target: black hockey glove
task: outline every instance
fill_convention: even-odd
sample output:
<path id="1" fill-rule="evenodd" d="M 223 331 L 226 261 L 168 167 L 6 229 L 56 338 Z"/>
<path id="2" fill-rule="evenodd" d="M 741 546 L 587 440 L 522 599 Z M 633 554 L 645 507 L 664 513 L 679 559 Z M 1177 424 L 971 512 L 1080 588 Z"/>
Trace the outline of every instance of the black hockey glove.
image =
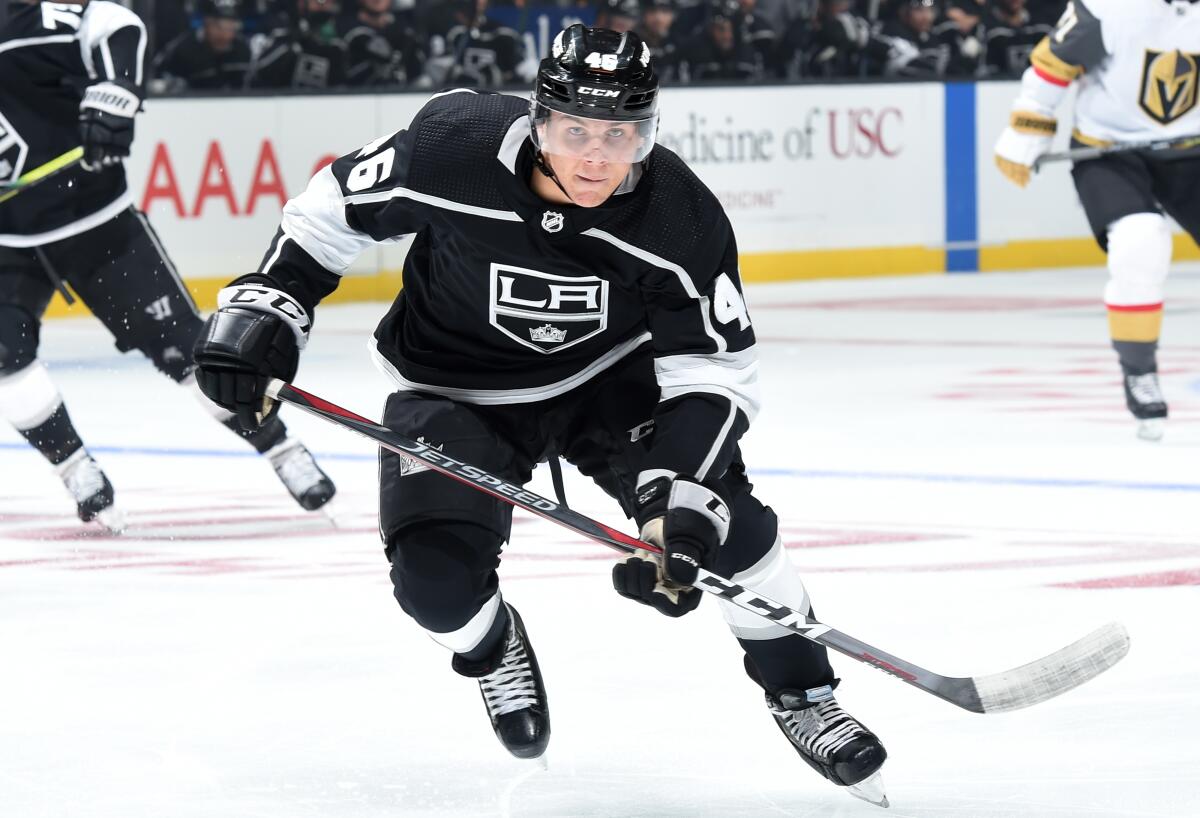
<path id="1" fill-rule="evenodd" d="M 711 567 L 729 532 L 730 514 L 726 502 L 714 491 L 690 478 L 680 476 L 672 480 L 665 477 L 656 478 L 637 489 L 637 516 L 642 540 L 664 548 L 660 559 L 642 551 L 613 566 L 613 584 L 619 594 L 651 606 L 669 616 L 682 616 L 698 607 L 702 592 L 692 586 L 696 580 L 698 569 Z"/>
<path id="2" fill-rule="evenodd" d="M 115 82 L 101 82 L 87 87 L 80 108 L 79 120 L 81 140 L 84 152 L 81 163 L 85 170 L 94 172 L 120 163 L 122 159 L 129 156 L 134 134 L 134 117 L 140 106 L 140 97 L 126 85 Z"/>
<path id="3" fill-rule="evenodd" d="M 234 285 L 221 290 L 218 301 L 220 307 L 206 322 L 195 347 L 196 378 L 201 391 L 213 402 L 234 413 L 243 429 L 253 431 L 277 411 L 277 404 L 265 396 L 266 385 L 273 378 L 290 381 L 297 371 L 300 351 L 306 341 L 310 322 L 304 309 L 288 295 L 272 288 L 253 285 Z"/>

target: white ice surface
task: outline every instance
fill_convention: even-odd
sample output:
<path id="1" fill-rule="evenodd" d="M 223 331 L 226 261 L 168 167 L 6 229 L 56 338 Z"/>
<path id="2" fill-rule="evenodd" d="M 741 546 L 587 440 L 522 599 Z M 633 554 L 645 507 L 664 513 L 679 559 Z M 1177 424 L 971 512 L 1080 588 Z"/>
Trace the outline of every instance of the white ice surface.
<path id="1" fill-rule="evenodd" d="M 125 537 L 87 536 L 53 472 L 7 427 L 0 430 L 0 815 L 4 818 L 309 818 L 844 816 L 884 814 L 825 783 L 797 758 L 770 720 L 711 599 L 685 620 L 671 620 L 618 598 L 608 583 L 609 552 L 520 514 L 502 570 L 504 593 L 524 614 L 545 674 L 554 721 L 548 770 L 510 758 L 492 737 L 475 684 L 450 672 L 448 655 L 419 632 L 396 606 L 376 533 L 373 453 L 360 439 L 292 411 L 287 418 L 340 485 L 337 530 L 323 516 L 299 513 L 268 468 L 137 355 L 118 356 L 96 321 L 48 323 L 42 349 L 82 434 L 110 475 L 132 524 Z M 824 622 L 943 674 L 986 674 L 1031 660 L 1114 618 L 1125 622 L 1134 638 L 1130 656 L 1112 671 L 1059 699 L 1007 716 L 971 715 L 839 656 L 840 701 L 881 736 L 891 755 L 884 771 L 894 816 L 1200 816 L 1200 661 L 1195 633 L 1200 616 L 1200 272 L 1179 268 L 1170 279 L 1161 363 L 1172 417 L 1161 444 L 1140 442 L 1125 410 L 1100 300 L 1102 270 L 808 283 L 753 288 L 749 295 L 760 342 L 766 408 L 744 443 L 753 480 L 782 519 L 784 535 Z M 375 418 L 388 386 L 370 366 L 363 346 L 383 305 L 321 308 L 297 384 Z M 585 513 L 625 526 L 611 501 L 568 471 L 568 498 Z M 542 468 L 533 487 L 550 493 Z"/>

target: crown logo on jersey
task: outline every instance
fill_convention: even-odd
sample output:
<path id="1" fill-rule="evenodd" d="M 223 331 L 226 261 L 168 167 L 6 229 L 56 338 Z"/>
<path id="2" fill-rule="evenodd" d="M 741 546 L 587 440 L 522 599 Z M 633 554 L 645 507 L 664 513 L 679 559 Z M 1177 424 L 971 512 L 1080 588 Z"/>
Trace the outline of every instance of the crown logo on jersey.
<path id="1" fill-rule="evenodd" d="M 541 223 L 542 228 L 550 233 L 554 233 L 558 232 L 563 228 L 565 220 L 562 212 L 546 211 L 543 215 Z"/>
<path id="2" fill-rule="evenodd" d="M 1179 50 L 1168 52 L 1160 52 L 1147 49 L 1145 54 L 1139 104 L 1143 111 L 1156 121 L 1165 125 L 1177 120 L 1192 110 L 1197 104 L 1198 67 L 1200 55 L 1186 54 Z"/>
<path id="3" fill-rule="evenodd" d="M 547 324 L 540 327 L 529 329 L 531 340 L 538 342 L 553 343 L 561 343 L 566 340 L 567 332 Z"/>

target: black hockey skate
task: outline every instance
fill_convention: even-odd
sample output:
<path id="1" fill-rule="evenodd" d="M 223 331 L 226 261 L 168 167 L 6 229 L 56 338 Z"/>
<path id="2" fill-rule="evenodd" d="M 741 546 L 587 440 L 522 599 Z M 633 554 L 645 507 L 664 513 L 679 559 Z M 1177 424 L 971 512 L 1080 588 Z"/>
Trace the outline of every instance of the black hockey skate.
<path id="1" fill-rule="evenodd" d="M 539 758 L 545 751 L 550 737 L 550 725 L 547 699 L 537 661 L 522 621 L 515 608 L 506 604 L 510 619 L 507 637 L 492 656 L 476 662 L 469 662 L 456 653 L 452 661 L 452 668 L 461 675 L 478 679 L 480 690 L 496 736 L 509 752 L 521 759 Z"/>
<path id="2" fill-rule="evenodd" d="M 1127 406 L 1138 422 L 1138 435 L 1141 439 L 1156 441 L 1163 437 L 1168 409 L 1160 387 L 1156 371 L 1137 375 L 1123 367 L 1123 382 Z"/>
<path id="3" fill-rule="evenodd" d="M 125 524 L 123 516 L 114 506 L 114 493 L 112 485 L 97 463 L 82 447 L 62 463 L 55 467 L 76 503 L 78 516 L 82 522 L 96 521 L 112 533 L 119 533 L 124 530 Z"/>
<path id="4" fill-rule="evenodd" d="M 318 509 L 327 503 L 335 494 L 336 490 L 332 482 L 316 463 L 312 455 L 299 441 L 290 438 L 286 438 L 265 453 L 281 481 L 301 507 L 309 511 Z"/>
<path id="5" fill-rule="evenodd" d="M 888 806 L 879 771 L 887 757 L 886 751 L 876 736 L 841 708 L 833 696 L 832 689 L 828 686 L 805 691 L 781 690 L 777 696 L 766 694 L 766 703 L 777 724 L 803 759 L 814 769 L 833 783 L 846 788 L 851 794 L 882 807 Z"/>

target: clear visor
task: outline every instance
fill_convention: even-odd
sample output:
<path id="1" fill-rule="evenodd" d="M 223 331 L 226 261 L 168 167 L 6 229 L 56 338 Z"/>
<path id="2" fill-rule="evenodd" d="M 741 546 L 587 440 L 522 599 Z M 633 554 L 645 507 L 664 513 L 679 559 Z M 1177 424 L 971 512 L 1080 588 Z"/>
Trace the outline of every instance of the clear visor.
<path id="1" fill-rule="evenodd" d="M 629 164 L 640 162 L 648 156 L 653 148 L 658 124 L 657 113 L 645 119 L 620 121 L 591 118 L 551 110 L 536 102 L 532 108 L 533 126 L 532 133 L 535 146 L 545 154 Z"/>

